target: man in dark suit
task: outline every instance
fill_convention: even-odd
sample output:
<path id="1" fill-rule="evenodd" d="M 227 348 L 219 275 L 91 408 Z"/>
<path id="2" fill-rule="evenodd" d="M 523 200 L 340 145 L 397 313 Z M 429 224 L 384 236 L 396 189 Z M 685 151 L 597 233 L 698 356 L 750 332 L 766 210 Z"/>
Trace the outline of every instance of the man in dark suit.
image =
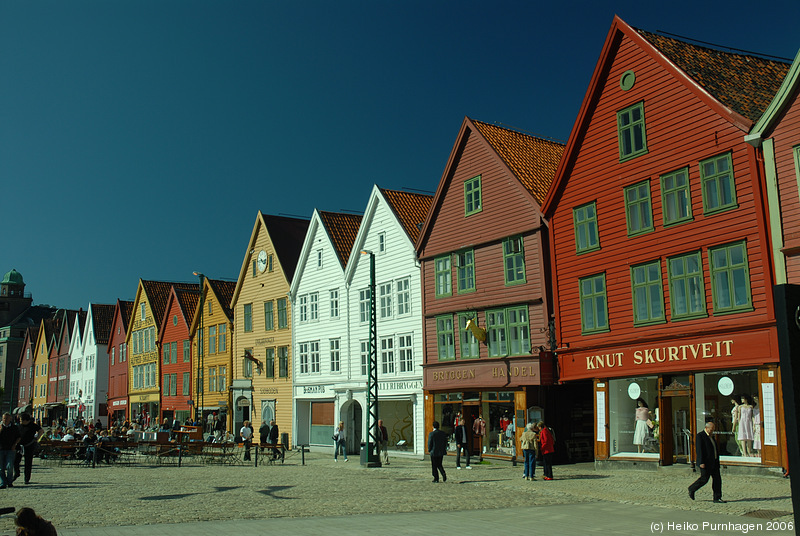
<path id="1" fill-rule="evenodd" d="M 456 468 L 461 469 L 460 461 L 462 449 L 466 456 L 466 469 L 471 469 L 470 462 L 470 452 L 468 428 L 465 426 L 463 417 L 460 417 L 454 429 L 454 432 L 456 444 Z"/>
<path id="2" fill-rule="evenodd" d="M 713 479 L 712 483 L 713 499 L 713 503 L 724 503 L 727 501 L 722 500 L 722 487 L 720 471 L 720 465 L 719 450 L 713 437 L 715 426 L 713 420 L 706 421 L 704 430 L 698 433 L 696 439 L 696 460 L 701 470 L 701 476 L 693 483 L 688 488 L 689 497 L 694 501 L 696 491 L 702 487 L 708 482 L 709 478 Z"/>
<path id="3" fill-rule="evenodd" d="M 446 474 L 442 464 L 443 458 L 446 454 L 447 450 L 447 434 L 439 429 L 439 422 L 435 420 L 432 424 L 433 428 L 428 437 L 428 448 L 430 456 L 434 483 L 439 483 L 439 474 L 440 472 L 444 483 L 447 479 Z"/>
<path id="4" fill-rule="evenodd" d="M 269 438 L 269 443 L 273 445 L 272 450 L 273 459 L 276 460 L 282 457 L 281 453 L 278 449 L 279 435 L 279 429 L 277 424 L 271 419 L 268 440 Z"/>

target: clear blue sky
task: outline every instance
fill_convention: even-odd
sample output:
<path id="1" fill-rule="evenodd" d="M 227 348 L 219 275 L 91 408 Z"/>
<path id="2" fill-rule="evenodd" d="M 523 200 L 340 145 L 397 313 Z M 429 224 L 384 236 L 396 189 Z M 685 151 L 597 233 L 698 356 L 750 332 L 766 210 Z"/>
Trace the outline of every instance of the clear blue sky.
<path id="1" fill-rule="evenodd" d="M 363 211 L 373 182 L 385 187 L 435 190 L 464 115 L 566 141 L 615 13 L 637 28 L 667 32 L 732 47 L 792 58 L 800 47 L 800 1 L 769 2 L 760 8 L 751 2 L 649 2 L 429 1 L 347 1 L 9 0 L 0 3 L 0 224 L 0 274 L 16 267 L 36 302 L 71 308 L 134 298 L 139 278 L 193 282 L 195 269 L 213 278 L 237 278 L 257 211 L 310 217 L 314 209 Z"/>

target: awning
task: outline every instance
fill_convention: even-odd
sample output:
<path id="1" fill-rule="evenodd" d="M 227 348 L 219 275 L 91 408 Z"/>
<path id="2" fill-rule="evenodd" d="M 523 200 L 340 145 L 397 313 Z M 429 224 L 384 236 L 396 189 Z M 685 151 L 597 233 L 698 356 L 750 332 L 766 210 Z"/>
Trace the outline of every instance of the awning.
<path id="1" fill-rule="evenodd" d="M 43 406 L 48 409 L 53 408 L 54 408 L 65 405 L 62 403 L 64 402 L 58 402 L 54 403 L 47 403 Z"/>

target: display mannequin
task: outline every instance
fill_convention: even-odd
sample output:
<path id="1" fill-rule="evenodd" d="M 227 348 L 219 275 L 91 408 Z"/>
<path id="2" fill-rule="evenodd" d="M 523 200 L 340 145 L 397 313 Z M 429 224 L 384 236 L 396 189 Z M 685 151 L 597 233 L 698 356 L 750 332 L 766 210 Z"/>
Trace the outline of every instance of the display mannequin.
<path id="1" fill-rule="evenodd" d="M 753 396 L 754 402 L 753 416 L 754 428 L 754 438 L 753 447 L 754 455 L 756 455 L 756 451 L 761 451 L 761 419 L 758 394 Z"/>
<path id="2" fill-rule="evenodd" d="M 638 453 L 644 453 L 644 443 L 647 436 L 648 430 L 647 422 L 650 418 L 650 411 L 648 406 L 644 400 L 641 397 L 637 399 L 637 406 L 635 412 L 635 424 L 633 444 L 637 446 Z"/>
<path id="3" fill-rule="evenodd" d="M 742 448 L 742 455 L 749 457 L 753 455 L 752 450 L 754 438 L 753 413 L 754 407 L 748 395 L 742 393 L 741 398 L 741 403 L 739 406 L 739 422 L 737 439 L 739 440 Z"/>
<path id="4" fill-rule="evenodd" d="M 739 403 L 734 395 L 731 399 L 732 407 L 731 411 L 732 423 L 731 432 L 736 445 L 739 452 L 734 452 L 730 454 L 734 455 L 738 455 L 742 452 L 741 443 L 738 438 L 738 432 L 740 416 L 739 409 Z"/>
<path id="5" fill-rule="evenodd" d="M 481 414 L 479 414 L 478 418 L 474 420 L 473 427 L 473 432 L 475 436 L 479 437 L 479 451 L 482 460 L 483 447 L 482 443 L 483 437 L 486 432 L 486 423 Z"/>

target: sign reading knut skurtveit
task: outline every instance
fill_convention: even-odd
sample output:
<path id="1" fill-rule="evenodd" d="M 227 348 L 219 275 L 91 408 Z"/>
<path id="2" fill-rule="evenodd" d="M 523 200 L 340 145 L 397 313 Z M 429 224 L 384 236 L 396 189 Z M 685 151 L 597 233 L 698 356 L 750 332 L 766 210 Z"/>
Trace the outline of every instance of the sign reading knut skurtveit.
<path id="1" fill-rule="evenodd" d="M 676 338 L 663 342 L 580 351 L 559 351 L 560 380 L 593 378 L 618 377 L 669 372 L 735 368 L 777 362 L 778 355 L 774 330 L 770 329 L 756 331 L 711 335 L 706 337 Z"/>

